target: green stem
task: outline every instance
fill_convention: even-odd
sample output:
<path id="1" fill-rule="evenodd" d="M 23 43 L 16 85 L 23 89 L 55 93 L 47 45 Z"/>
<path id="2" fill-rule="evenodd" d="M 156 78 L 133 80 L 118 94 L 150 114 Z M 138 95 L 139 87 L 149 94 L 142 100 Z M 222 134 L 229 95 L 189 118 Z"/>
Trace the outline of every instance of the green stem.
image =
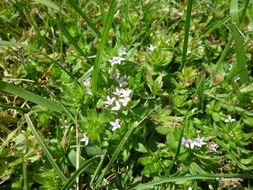
<path id="1" fill-rule="evenodd" d="M 23 179 L 24 183 L 23 186 L 24 184 L 23 188 L 24 190 L 28 190 L 28 185 L 27 170 L 27 161 L 23 156 L 22 161 L 23 161 L 22 165 Z"/>
<path id="2" fill-rule="evenodd" d="M 186 19 L 184 31 L 184 39 L 183 48 L 182 63 L 179 70 L 182 70 L 184 67 L 186 63 L 187 53 L 188 45 L 189 33 L 190 23 L 192 8 L 193 0 L 188 0 L 187 5 Z"/>

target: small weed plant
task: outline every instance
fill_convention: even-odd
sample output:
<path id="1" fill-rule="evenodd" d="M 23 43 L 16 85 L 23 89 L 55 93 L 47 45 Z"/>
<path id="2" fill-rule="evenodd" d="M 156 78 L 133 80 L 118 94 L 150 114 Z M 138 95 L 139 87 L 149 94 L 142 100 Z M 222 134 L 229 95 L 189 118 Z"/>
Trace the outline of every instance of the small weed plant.
<path id="1" fill-rule="evenodd" d="M 252 82 L 253 28 L 253 0 L 240 1 L 236 0 L 224 1 L 204 0 L 198 1 L 159 0 L 123 1 L 112 0 L 108 1 L 96 0 L 91 1 L 73 0 L 54 1 L 50 0 L 2 0 L 0 4 L 0 167 L 0 189 L 76 190 L 89 189 L 103 189 L 136 190 L 147 189 L 172 190 L 176 189 L 189 190 L 221 190 L 226 189 L 249 190 L 253 188 L 253 86 Z"/>

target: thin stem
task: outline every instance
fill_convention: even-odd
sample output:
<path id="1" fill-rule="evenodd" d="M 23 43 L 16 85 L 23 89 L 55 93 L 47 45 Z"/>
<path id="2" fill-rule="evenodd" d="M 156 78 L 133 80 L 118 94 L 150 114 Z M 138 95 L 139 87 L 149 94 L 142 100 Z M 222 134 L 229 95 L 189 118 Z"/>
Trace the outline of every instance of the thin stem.
<path id="1" fill-rule="evenodd" d="M 77 112 L 75 116 L 75 120 L 76 134 L 76 170 L 78 170 L 80 166 L 80 146 L 79 135 L 79 131 L 77 119 L 78 113 L 79 112 L 77 109 Z M 79 190 L 79 175 L 76 179 L 76 190 Z"/>
<path id="2" fill-rule="evenodd" d="M 22 161 L 23 161 L 22 164 L 23 180 L 24 182 L 23 186 L 24 184 L 23 188 L 24 190 L 28 190 L 28 185 L 27 170 L 27 162 L 25 158 L 23 156 Z"/>

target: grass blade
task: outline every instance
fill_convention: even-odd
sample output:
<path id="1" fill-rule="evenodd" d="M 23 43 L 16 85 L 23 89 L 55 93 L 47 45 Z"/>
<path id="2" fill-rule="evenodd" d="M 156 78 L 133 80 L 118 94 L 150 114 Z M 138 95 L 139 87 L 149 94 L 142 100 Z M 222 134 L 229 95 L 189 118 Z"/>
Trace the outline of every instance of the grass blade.
<path id="1" fill-rule="evenodd" d="M 51 154 L 44 143 L 43 142 L 37 132 L 28 114 L 25 114 L 25 119 L 28 125 L 28 126 L 33 134 L 37 142 L 45 154 L 52 167 L 54 168 L 57 173 L 61 178 L 62 180 L 66 182 L 67 180 L 67 179 L 58 166 L 55 162 Z"/>
<path id="2" fill-rule="evenodd" d="M 247 66 L 247 62 L 244 47 L 242 38 L 240 33 L 239 24 L 239 19 L 238 0 L 231 0 L 230 8 L 230 12 L 232 23 L 231 27 L 232 29 L 232 35 L 235 42 L 235 49 L 237 61 L 237 71 L 239 72 L 240 80 L 241 83 L 246 83 L 249 79 L 248 71 Z"/>
<path id="3" fill-rule="evenodd" d="M 73 174 L 65 184 L 63 188 L 61 189 L 64 190 L 68 190 L 74 182 L 78 176 L 80 176 L 87 168 L 93 164 L 93 162 L 99 157 L 94 157 L 82 163 L 81 165 Z"/>
<path id="4" fill-rule="evenodd" d="M 22 47 L 24 48 L 29 47 L 25 44 L 19 43 L 18 42 L 14 42 L 2 40 L 0 40 L 0 45 L 8 46 L 13 47 L 19 48 Z"/>
<path id="5" fill-rule="evenodd" d="M 193 2 L 192 0 L 188 0 L 187 2 L 187 6 L 186 19 L 184 31 L 184 37 L 183 50 L 182 59 L 182 63 L 180 67 L 180 69 L 181 71 L 184 67 L 186 63 L 187 53 L 188 46 L 189 32 L 191 17 L 192 6 Z"/>
<path id="6" fill-rule="evenodd" d="M 68 0 L 69 3 L 80 15 L 87 23 L 90 28 L 96 33 L 98 37 L 101 37 L 101 33 L 100 32 L 94 24 L 89 18 L 89 17 L 86 16 L 81 9 L 81 7 L 80 9 L 77 5 L 77 3 L 76 3 L 72 0 Z"/>
<path id="7" fill-rule="evenodd" d="M 228 39 L 228 41 L 225 48 L 222 53 L 222 54 L 219 59 L 216 65 L 217 65 L 216 68 L 216 72 L 219 73 L 219 71 L 223 70 L 222 69 L 222 65 L 223 61 L 228 54 L 231 48 L 230 46 L 231 46 L 233 40 L 233 36 L 231 34 Z M 241 21 L 242 22 L 249 4 L 249 0 L 247 0 L 243 9 L 242 14 L 239 21 L 241 25 Z"/>
<path id="8" fill-rule="evenodd" d="M 99 177 L 96 183 L 98 185 L 100 185 L 102 183 L 103 179 L 109 170 L 112 166 L 119 154 L 122 150 L 125 144 L 132 133 L 136 128 L 135 126 L 131 126 L 130 130 L 129 128 L 128 130 L 124 136 L 120 143 L 117 147 L 112 156 L 112 157 L 107 165 L 104 169 L 102 173 Z"/>
<path id="9" fill-rule="evenodd" d="M 119 154 L 123 149 L 123 148 L 130 136 L 137 127 L 153 112 L 161 106 L 159 105 L 153 109 L 139 122 L 138 123 L 136 122 L 130 127 L 124 136 L 114 152 L 112 156 L 112 157 L 109 162 L 96 182 L 96 185 L 100 185 L 102 183 L 103 179 L 115 161 Z M 95 179 L 95 176 L 94 177 Z"/>
<path id="10" fill-rule="evenodd" d="M 87 60 L 87 57 L 83 51 L 73 38 L 65 27 L 64 24 L 60 21 L 56 21 L 58 26 L 60 27 L 61 31 L 64 35 L 70 42 L 74 47 L 80 54 L 82 56 L 86 58 Z"/>
<path id="11" fill-rule="evenodd" d="M 205 175 L 187 176 L 183 176 L 166 178 L 152 182 L 136 185 L 126 189 L 129 190 L 137 190 L 152 189 L 156 186 L 164 184 L 171 183 L 179 182 L 193 180 L 216 180 L 222 178 L 236 178 L 249 179 L 253 179 L 253 175 L 233 174 L 214 175 L 209 174 L 211 175 Z"/>
<path id="12" fill-rule="evenodd" d="M 109 31 L 111 27 L 114 15 L 116 8 L 116 0 L 112 0 L 110 6 L 105 25 L 103 29 L 101 40 L 100 42 L 96 56 L 95 63 L 92 75 L 92 92 L 95 96 L 97 90 L 97 86 L 99 70 L 100 70 L 100 65 L 102 58 L 103 53 L 108 37 Z"/>
<path id="13" fill-rule="evenodd" d="M 56 4 L 53 2 L 49 0 L 33 0 L 34 3 L 38 4 L 42 4 L 57 11 L 57 12 L 61 13 L 66 16 L 67 15 L 66 12 L 65 12 L 60 8 L 62 7 L 60 7 Z"/>
<path id="14" fill-rule="evenodd" d="M 28 100 L 41 106 L 49 109 L 56 112 L 65 114 L 65 112 L 62 108 L 62 107 L 52 101 L 40 96 L 33 93 L 29 91 L 23 89 L 15 85 L 7 83 L 8 82 L 0 81 L 0 91 L 4 91 L 18 96 L 24 99 Z"/>

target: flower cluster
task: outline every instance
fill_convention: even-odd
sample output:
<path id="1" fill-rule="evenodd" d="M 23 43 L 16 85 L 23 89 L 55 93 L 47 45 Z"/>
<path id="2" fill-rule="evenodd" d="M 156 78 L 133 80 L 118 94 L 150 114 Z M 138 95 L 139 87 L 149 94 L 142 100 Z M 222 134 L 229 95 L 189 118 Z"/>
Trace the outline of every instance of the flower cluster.
<path id="1" fill-rule="evenodd" d="M 181 143 L 182 145 L 188 148 L 193 149 L 194 149 L 195 146 L 200 147 L 201 147 L 206 144 L 204 141 L 204 137 L 200 138 L 198 134 L 198 137 L 194 139 L 185 139 L 183 136 Z"/>
<path id="2" fill-rule="evenodd" d="M 119 54 L 118 56 L 111 57 L 113 58 L 108 61 L 110 62 L 112 67 L 115 65 L 117 65 L 121 64 L 121 62 L 125 60 L 125 58 L 121 57 L 127 54 L 126 51 L 126 49 L 124 48 L 122 49 L 120 49 Z"/>
<path id="3" fill-rule="evenodd" d="M 229 115 L 228 116 L 228 117 L 225 121 L 224 119 L 225 123 L 232 123 L 236 121 L 236 120 Z"/>
<path id="4" fill-rule="evenodd" d="M 129 78 L 125 75 L 126 76 L 121 76 L 119 69 L 113 68 L 109 70 L 109 74 L 116 80 L 120 88 L 116 87 L 111 96 L 106 96 L 106 98 L 104 101 L 104 102 L 105 107 L 111 107 L 109 108 L 113 111 L 119 111 L 122 107 L 126 107 L 131 100 L 130 96 L 132 92 L 132 90 L 127 88 L 126 89 L 122 88 L 125 87 L 128 83 L 126 80 Z M 127 49 L 123 48 L 119 50 L 119 52 L 118 56 L 116 56 L 112 57 L 109 61 L 112 67 L 114 67 L 116 65 L 120 65 L 123 60 L 124 62 L 125 58 L 122 56 L 127 55 L 126 50 Z M 119 128 L 120 128 L 122 123 L 121 119 L 117 118 L 115 121 L 109 123 L 112 127 L 112 131 L 114 131 Z"/>
<path id="5" fill-rule="evenodd" d="M 83 83 L 83 84 L 86 88 L 86 94 L 91 95 L 92 95 L 91 88 L 91 78 L 90 77 L 86 79 Z"/>
<path id="6" fill-rule="evenodd" d="M 112 106 L 111 110 L 116 111 L 120 110 L 121 106 L 126 107 L 129 101 L 131 100 L 129 96 L 130 95 L 132 91 L 129 89 L 120 89 L 116 88 L 116 90 L 112 93 L 117 96 L 110 98 L 112 97 L 107 96 L 106 100 L 104 102 L 105 105 L 108 106 Z"/>

